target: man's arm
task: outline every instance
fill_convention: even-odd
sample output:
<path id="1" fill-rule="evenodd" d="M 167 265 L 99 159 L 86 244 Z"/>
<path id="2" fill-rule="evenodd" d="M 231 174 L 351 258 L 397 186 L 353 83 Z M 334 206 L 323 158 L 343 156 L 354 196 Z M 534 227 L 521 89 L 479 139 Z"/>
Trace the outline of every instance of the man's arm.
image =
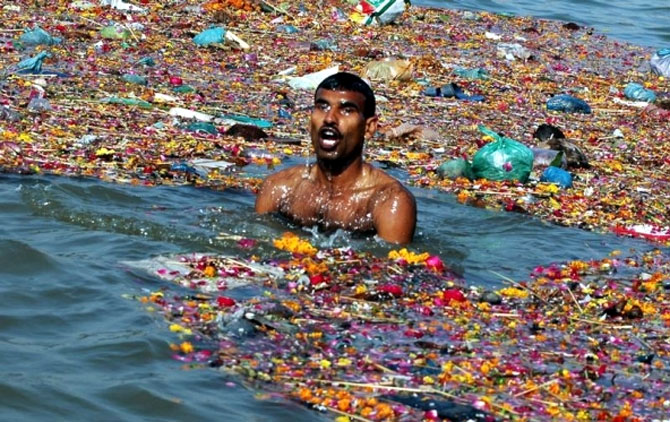
<path id="1" fill-rule="evenodd" d="M 394 188 L 381 194 L 382 198 L 375 206 L 373 213 L 373 222 L 378 235 L 388 242 L 402 244 L 411 242 L 414 234 L 416 223 L 416 203 L 413 195 L 398 183 Z"/>

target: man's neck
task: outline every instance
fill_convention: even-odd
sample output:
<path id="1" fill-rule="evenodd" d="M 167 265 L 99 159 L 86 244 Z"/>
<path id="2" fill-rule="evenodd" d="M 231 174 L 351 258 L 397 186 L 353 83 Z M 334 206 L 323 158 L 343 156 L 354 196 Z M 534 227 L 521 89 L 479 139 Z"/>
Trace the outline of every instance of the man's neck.
<path id="1" fill-rule="evenodd" d="M 353 186 L 363 173 L 364 163 L 362 157 L 358 157 L 353 161 L 343 168 L 338 167 L 335 169 L 330 166 L 325 162 L 317 160 L 316 169 L 318 180 L 328 188 L 340 190 L 349 188 Z"/>

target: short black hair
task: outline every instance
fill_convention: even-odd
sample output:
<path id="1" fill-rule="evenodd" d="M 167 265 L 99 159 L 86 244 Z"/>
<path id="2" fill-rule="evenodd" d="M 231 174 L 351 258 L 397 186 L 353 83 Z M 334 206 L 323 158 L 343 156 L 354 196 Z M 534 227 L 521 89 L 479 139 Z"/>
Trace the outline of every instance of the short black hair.
<path id="1" fill-rule="evenodd" d="M 376 111 L 376 102 L 374 94 L 370 86 L 361 78 L 354 74 L 346 72 L 339 72 L 328 77 L 319 84 L 315 91 L 315 101 L 316 99 L 316 94 L 319 89 L 334 90 L 341 90 L 358 92 L 364 95 L 365 99 L 363 114 L 366 119 L 374 116 Z"/>

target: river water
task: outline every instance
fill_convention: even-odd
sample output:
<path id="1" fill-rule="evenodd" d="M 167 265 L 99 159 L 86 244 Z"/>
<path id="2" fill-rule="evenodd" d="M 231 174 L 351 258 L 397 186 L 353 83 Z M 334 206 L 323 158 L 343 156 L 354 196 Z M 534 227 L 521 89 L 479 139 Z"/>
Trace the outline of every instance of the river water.
<path id="1" fill-rule="evenodd" d="M 468 10 L 483 10 L 525 16 L 534 16 L 540 18 L 573 22 L 594 28 L 599 33 L 621 40 L 658 49 L 670 46 L 670 1 L 666 0 L 548 0 L 541 1 L 533 0 L 416 0 L 411 3 L 416 5 Z"/>
<path id="2" fill-rule="evenodd" d="M 226 232 L 260 238 L 278 237 L 287 227 L 268 216 L 260 217 L 253 214 L 253 195 L 245 192 L 217 192 L 187 187 L 149 188 L 111 184 L 90 180 L 0 174 L 0 325 L 0 405 L 3 421 L 97 420 L 149 421 L 153 420 L 298 421 L 332 420 L 295 404 L 277 400 L 256 400 L 254 391 L 240 386 L 240 380 L 213 370 L 187 370 L 171 358 L 169 343 L 177 341 L 161 318 L 146 311 L 141 304 L 127 297 L 159 289 L 164 283 L 142 274 L 128 272 L 119 262 L 181 252 L 204 252 L 239 253 L 231 241 L 216 240 L 217 233 Z M 418 234 L 412 249 L 438 254 L 471 284 L 498 286 L 500 281 L 493 271 L 518 280 L 526 277 L 535 265 L 580 258 L 600 258 L 615 249 L 650 249 L 645 242 L 554 226 L 518 214 L 494 212 L 460 205 L 451 196 L 427 190 L 413 189 L 419 208 Z M 535 13 L 540 6 L 530 2 L 452 2 L 439 3 L 456 7 L 484 7 L 506 12 Z M 390 248 L 372 239 L 351 239 L 347 236 L 325 237 L 321 235 L 311 239 L 319 245 L 347 245 L 384 254 Z M 636 40 L 649 45 L 668 38 L 666 24 L 664 36 L 648 28 L 649 22 L 634 20 Z M 604 3 L 589 1 L 599 12 L 590 12 L 601 17 L 608 9 Z M 570 14 L 552 16 L 587 23 Z M 569 2 L 544 2 L 564 5 L 560 10 L 570 10 Z"/>

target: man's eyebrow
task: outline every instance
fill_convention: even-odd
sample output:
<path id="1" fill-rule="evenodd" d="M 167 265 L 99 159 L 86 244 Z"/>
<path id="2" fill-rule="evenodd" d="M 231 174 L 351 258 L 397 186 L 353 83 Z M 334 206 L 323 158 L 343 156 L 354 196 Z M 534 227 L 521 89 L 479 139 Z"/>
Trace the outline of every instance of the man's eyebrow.
<path id="1" fill-rule="evenodd" d="M 359 110 L 359 108 L 358 104 L 352 101 L 344 100 L 343 99 L 340 103 L 340 106 L 344 108 L 345 107 L 352 107 L 356 109 L 357 110 Z"/>

